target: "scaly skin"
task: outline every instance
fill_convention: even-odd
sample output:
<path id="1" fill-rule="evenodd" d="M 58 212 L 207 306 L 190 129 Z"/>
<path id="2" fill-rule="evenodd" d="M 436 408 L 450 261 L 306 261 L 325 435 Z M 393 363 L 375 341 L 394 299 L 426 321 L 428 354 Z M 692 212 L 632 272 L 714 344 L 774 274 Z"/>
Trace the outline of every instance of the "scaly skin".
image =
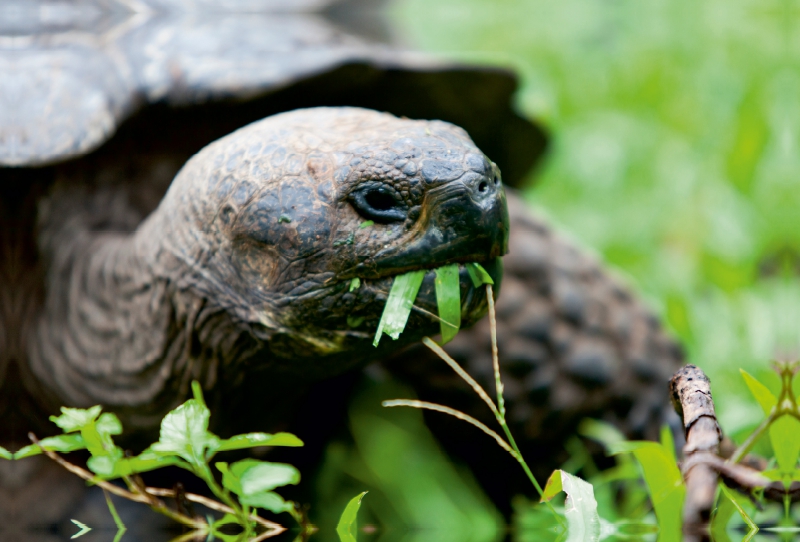
<path id="1" fill-rule="evenodd" d="M 88 406 L 99 402 L 123 415 L 127 427 L 153 429 L 163 414 L 185 398 L 192 378 L 221 394 L 258 372 L 270 388 L 282 389 L 344 372 L 438 329 L 438 322 L 422 312 L 414 312 L 401 342 L 384 341 L 377 350 L 370 344 L 394 275 L 417 269 L 432 269 L 447 263 L 480 261 L 495 275 L 494 260 L 506 252 L 508 228 L 505 198 L 496 168 L 458 127 L 438 121 L 414 121 L 356 108 L 318 108 L 282 114 L 257 122 L 213 143 L 192 158 L 177 175 L 160 205 L 133 233 L 117 230 L 125 221 L 124 210 L 116 211 L 114 198 L 58 189 L 40 208 L 39 244 L 46 272 L 46 302 L 28 344 L 28 359 L 36 394 L 56 405 Z M 485 314 L 485 297 L 462 270 L 463 319 L 467 326 Z M 428 273 L 416 305 L 435 313 L 432 273 Z M 349 287 L 352 278 L 360 277 L 362 286 L 351 294 Z M 376 223 L 362 228 L 368 218 Z"/>

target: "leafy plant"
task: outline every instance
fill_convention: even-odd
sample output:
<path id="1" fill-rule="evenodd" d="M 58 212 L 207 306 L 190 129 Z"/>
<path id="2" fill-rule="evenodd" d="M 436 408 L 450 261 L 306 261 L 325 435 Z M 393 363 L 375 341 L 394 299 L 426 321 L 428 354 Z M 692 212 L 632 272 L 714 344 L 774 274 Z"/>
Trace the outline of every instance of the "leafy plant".
<path id="1" fill-rule="evenodd" d="M 223 439 L 208 431 L 210 412 L 205 403 L 199 383 L 192 382 L 193 397 L 167 414 L 162 421 L 158 440 L 138 455 L 129 457 L 113 442 L 113 436 L 122 434 L 122 425 L 114 413 L 102 412 L 100 406 L 83 409 L 62 407 L 60 416 L 50 418 L 65 433 L 40 440 L 31 434 L 32 444 L 17 451 L 13 458 L 20 459 L 43 453 L 72 472 L 106 490 L 110 510 L 118 526 L 123 527 L 107 493 L 149 505 L 153 510 L 193 529 L 193 534 L 205 536 L 212 535 L 224 540 L 231 536 L 219 531 L 224 525 L 237 524 L 245 537 L 255 536 L 259 529 L 264 530 L 257 538 L 283 531 L 283 527 L 258 516 L 257 508 L 275 513 L 288 512 L 299 521 L 300 517 L 296 504 L 283 499 L 274 489 L 299 482 L 301 474 L 291 465 L 251 459 L 244 459 L 233 463 L 215 462 L 213 467 L 222 475 L 219 481 L 211 466 L 217 453 L 263 446 L 303 446 L 302 441 L 290 433 L 249 433 Z M 175 490 L 146 487 L 137 475 L 167 466 L 173 466 L 187 470 L 203 480 L 216 499 L 189 493 L 177 494 Z M 215 521 L 169 508 L 161 497 L 183 498 L 223 513 L 224 517 Z M 68 462 L 57 453 L 88 449 L 87 470 Z M 108 482 L 115 479 L 122 479 L 127 489 Z"/>

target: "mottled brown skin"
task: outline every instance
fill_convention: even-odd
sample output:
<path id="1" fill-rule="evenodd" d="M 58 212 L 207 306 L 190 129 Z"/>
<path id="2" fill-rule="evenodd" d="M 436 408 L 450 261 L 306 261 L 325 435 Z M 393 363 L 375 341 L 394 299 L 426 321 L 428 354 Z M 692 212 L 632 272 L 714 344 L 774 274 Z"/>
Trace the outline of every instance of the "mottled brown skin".
<path id="1" fill-rule="evenodd" d="M 207 389 L 230 390 L 254 371 L 271 376 L 267 384 L 324 378 L 351 369 L 438 329 L 438 323 L 424 312 L 414 312 L 401 341 L 384 340 L 377 351 L 371 343 L 393 276 L 415 269 L 431 269 L 452 262 L 480 261 L 500 279 L 493 262 L 506 251 L 508 230 L 506 204 L 497 169 L 458 127 L 438 121 L 411 121 L 361 108 L 320 108 L 285 113 L 257 122 L 213 143 L 192 158 L 177 175 L 160 205 L 134 232 L 113 230 L 101 218 L 113 201 L 60 190 L 40 206 L 39 246 L 46 268 L 45 304 L 28 344 L 29 367 L 39 395 L 56 405 L 88 406 L 99 402 L 123 415 L 129 427 L 154 428 L 162 415 L 185 398 L 189 381 L 199 379 Z M 485 313 L 485 298 L 462 271 L 462 309 L 467 326 Z M 427 276 L 416 305 L 436 312 L 431 273 Z M 350 280 L 359 277 L 363 286 L 350 293 Z M 113 216 L 111 224 L 125 223 L 123 217 Z"/>

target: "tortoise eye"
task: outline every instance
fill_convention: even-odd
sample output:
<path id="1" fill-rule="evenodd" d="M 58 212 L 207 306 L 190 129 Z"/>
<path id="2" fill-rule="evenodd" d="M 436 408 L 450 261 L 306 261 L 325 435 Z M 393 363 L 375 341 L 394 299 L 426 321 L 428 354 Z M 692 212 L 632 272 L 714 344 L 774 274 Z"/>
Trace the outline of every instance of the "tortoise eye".
<path id="1" fill-rule="evenodd" d="M 370 184 L 351 192 L 349 199 L 354 208 L 363 217 L 381 223 L 404 221 L 407 217 L 408 210 L 407 206 L 392 189 L 383 185 Z"/>

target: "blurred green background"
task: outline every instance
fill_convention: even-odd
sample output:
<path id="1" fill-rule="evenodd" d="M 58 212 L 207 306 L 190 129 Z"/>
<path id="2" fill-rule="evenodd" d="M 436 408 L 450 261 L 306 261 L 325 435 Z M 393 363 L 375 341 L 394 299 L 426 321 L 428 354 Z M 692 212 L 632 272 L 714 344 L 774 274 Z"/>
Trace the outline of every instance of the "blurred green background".
<path id="1" fill-rule="evenodd" d="M 800 336 L 800 283 L 795 279 L 800 268 L 800 192 L 797 188 L 800 111 L 800 71 L 794 52 L 800 44 L 791 21 L 800 11 L 800 5 L 791 1 L 648 1 L 567 0 L 556 2 L 529 0 L 404 0 L 394 5 L 394 14 L 410 46 L 472 62 L 511 67 L 521 75 L 517 103 L 520 112 L 545 126 L 553 140 L 540 169 L 531 173 L 527 195 L 531 205 L 624 275 L 687 348 L 689 359 L 709 373 L 716 395 L 724 430 L 735 434 L 757 422 L 762 413 L 752 407 L 738 367 L 778 384 L 769 374 L 769 362 L 776 354 L 793 355 Z"/>
<path id="2" fill-rule="evenodd" d="M 392 5 L 392 15 L 408 47 L 474 63 L 512 67 L 519 74 L 518 111 L 542 124 L 551 135 L 551 148 L 538 170 L 531 173 L 526 196 L 532 206 L 609 264 L 642 295 L 687 349 L 689 361 L 702 367 L 711 379 L 723 431 L 735 437 L 753 428 L 763 417 L 738 374 L 741 367 L 777 388 L 778 378 L 769 370 L 770 359 L 796 355 L 799 341 L 800 272 L 800 190 L 795 189 L 799 164 L 800 72 L 794 52 L 800 45 L 791 21 L 800 11 L 797 2 L 732 0 L 689 1 L 587 0 L 399 0 Z M 441 460 L 433 443 L 430 451 L 408 465 L 395 458 L 367 471 L 399 471 L 410 476 L 412 466 Z M 354 452 L 337 451 L 339 461 L 373 461 L 363 441 Z M 482 505 L 479 494 L 460 511 L 475 519 Z M 445 491 L 467 493 L 467 474 L 458 483 L 442 482 Z M 385 496 L 413 483 L 383 482 Z M 351 419 L 356 442 L 362 429 L 357 411 Z M 490 510 L 476 520 L 481 525 L 495 517 Z M 352 486 L 354 495 L 367 481 Z M 385 515 L 373 508 L 372 517 Z"/>

